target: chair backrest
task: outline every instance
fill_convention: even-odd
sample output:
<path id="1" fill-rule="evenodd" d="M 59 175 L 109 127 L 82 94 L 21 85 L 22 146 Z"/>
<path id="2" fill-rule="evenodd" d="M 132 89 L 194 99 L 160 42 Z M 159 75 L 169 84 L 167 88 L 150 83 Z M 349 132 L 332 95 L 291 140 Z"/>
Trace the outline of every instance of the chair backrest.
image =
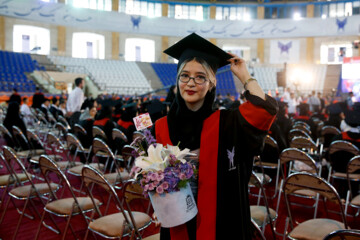
<path id="1" fill-rule="evenodd" d="M 99 137 L 103 139 L 107 140 L 107 139 L 106 135 L 102 129 L 96 126 L 93 126 L 92 130 L 93 138 L 98 137 Z"/>
<path id="2" fill-rule="evenodd" d="M 295 121 L 293 125 L 294 127 L 297 126 L 301 126 L 309 130 L 311 129 L 309 125 L 305 122 L 301 121 Z"/>
<path id="3" fill-rule="evenodd" d="M 16 141 L 20 148 L 22 145 L 20 141 L 22 141 L 27 145 L 28 149 L 32 149 L 31 148 L 30 144 L 28 140 L 24 134 L 20 129 L 20 128 L 14 125 L 15 126 L 12 126 L 13 133 L 15 141 Z"/>
<path id="4" fill-rule="evenodd" d="M 39 144 L 41 147 L 45 149 L 43 142 L 41 141 L 39 137 L 35 132 L 34 130 L 27 129 L 27 137 L 31 144 L 32 141 Z M 32 146 L 33 148 L 35 147 L 33 146 Z"/>
<path id="5" fill-rule="evenodd" d="M 84 148 L 76 136 L 70 133 L 68 133 L 66 137 L 67 145 L 70 150 L 72 147 L 76 147 L 78 151 L 84 151 Z"/>
<path id="6" fill-rule="evenodd" d="M 108 157 L 112 157 L 110 158 L 115 159 L 115 157 L 113 153 L 106 143 L 102 140 L 98 138 L 95 138 L 93 141 L 92 148 L 93 152 L 95 155 L 99 152 L 101 152 L 103 156 L 104 154 Z"/>
<path id="7" fill-rule="evenodd" d="M 332 154 L 338 151 L 344 151 L 349 152 L 355 155 L 359 154 L 359 150 L 356 146 L 349 142 L 341 140 L 337 140 L 337 141 L 332 142 L 330 146 L 329 147 L 329 154 Z"/>
<path id="8" fill-rule="evenodd" d="M 12 139 L 12 135 L 11 134 L 6 127 L 2 124 L 0 124 L 0 133 L 3 135 L 5 135 L 11 139 Z"/>
<path id="9" fill-rule="evenodd" d="M 252 239 L 257 239 L 266 240 L 266 239 L 261 230 L 254 220 L 252 218 L 251 220 L 251 224 L 253 228 L 254 232 L 254 238 Z"/>
<path id="10" fill-rule="evenodd" d="M 336 135 L 342 134 L 341 133 L 341 131 L 335 127 L 333 126 L 324 126 L 323 128 L 322 126 L 321 132 L 321 136 L 323 136 L 327 134 Z"/>
<path id="11" fill-rule="evenodd" d="M 63 116 L 59 115 L 58 117 L 58 121 L 64 125 L 67 129 L 70 129 L 70 126 L 68 122 Z"/>
<path id="12" fill-rule="evenodd" d="M 61 134 L 65 134 L 63 135 L 67 134 L 68 130 L 67 129 L 61 122 L 57 122 L 57 124 L 56 122 L 54 126 Z"/>
<path id="13" fill-rule="evenodd" d="M 280 164 L 282 165 L 289 162 L 294 161 L 300 161 L 302 162 L 313 169 L 313 170 L 317 171 L 316 163 L 315 162 L 311 157 L 311 156 L 304 152 L 298 149 L 294 148 L 290 148 L 283 150 L 283 151 L 280 155 Z"/>
<path id="14" fill-rule="evenodd" d="M 317 149 L 316 143 L 310 138 L 302 137 L 303 136 L 298 136 L 293 138 L 290 143 L 290 147 L 293 148 L 313 150 L 313 151 Z"/>
<path id="15" fill-rule="evenodd" d="M 360 238 L 360 230 L 357 230 L 349 229 L 347 230 L 338 230 L 331 233 L 326 236 L 323 240 L 359 240 Z"/>
<path id="16" fill-rule="evenodd" d="M 112 131 L 112 137 L 114 141 L 116 138 L 120 138 L 121 139 L 125 142 L 126 142 L 127 144 L 128 140 L 125 134 L 120 130 L 116 128 L 115 127 Z"/>
<path id="17" fill-rule="evenodd" d="M 54 133 L 50 132 L 49 132 L 47 136 L 46 141 L 49 146 L 51 146 L 51 149 L 53 153 L 57 152 L 61 152 L 61 150 L 65 150 L 66 149 L 64 145 L 60 140 Z"/>
<path id="18" fill-rule="evenodd" d="M 51 191 L 51 194 L 54 199 L 58 199 L 56 194 L 55 193 L 52 189 L 50 185 L 54 180 L 54 176 L 50 176 L 50 173 L 54 173 L 57 177 L 58 183 L 62 185 L 63 187 L 62 191 L 69 191 L 71 195 L 75 200 L 75 201 L 79 207 L 79 204 L 76 199 L 76 197 L 74 193 L 70 183 L 66 176 L 61 170 L 55 161 L 51 159 L 47 156 L 45 155 L 41 155 L 39 159 L 39 162 L 41 173 L 43 176 Z"/>
<path id="19" fill-rule="evenodd" d="M 328 150 L 329 154 L 329 159 L 333 170 L 337 172 L 340 172 L 345 173 L 346 171 L 346 167 L 351 158 L 357 155 L 359 155 L 359 150 L 356 146 L 349 142 L 341 140 L 338 140 L 331 143 Z"/>
<path id="20" fill-rule="evenodd" d="M 342 219 L 346 230 L 347 226 L 347 222 L 345 216 L 343 207 L 339 196 L 335 188 L 325 180 L 323 178 L 307 173 L 294 173 L 289 176 L 285 181 L 283 186 L 283 190 L 285 198 L 286 205 L 291 226 L 292 230 L 294 227 L 293 220 L 291 212 L 289 195 L 293 193 L 298 190 L 310 190 L 317 193 L 329 201 L 334 203 L 338 205 Z"/>
<path id="21" fill-rule="evenodd" d="M 115 202 L 117 209 L 121 211 L 124 217 L 125 223 L 130 229 L 134 228 L 139 237 L 140 236 L 134 220 L 134 217 L 130 208 L 127 201 L 123 201 L 119 199 L 119 197 L 114 188 L 108 181 L 101 172 L 94 168 L 88 165 L 85 165 L 82 170 L 82 180 L 84 184 L 86 191 L 88 195 L 92 200 L 96 210 L 99 216 L 107 215 L 106 208 L 104 215 L 97 206 L 94 199 L 95 199 L 93 192 L 94 186 L 95 185 L 99 186 L 104 189 Z M 126 214 L 125 212 L 124 203 L 126 207 Z"/>
<path id="22" fill-rule="evenodd" d="M 298 125 L 294 125 L 292 129 L 296 129 L 301 130 L 305 132 L 310 135 L 311 135 L 311 133 L 310 129 L 309 129 L 303 125 L 301 124 L 296 124 Z"/>
<path id="23" fill-rule="evenodd" d="M 311 140 L 311 136 L 304 131 L 299 129 L 293 129 L 289 131 L 289 135 L 288 136 L 290 142 L 294 137 L 298 137 L 301 136 L 306 138 L 310 138 Z"/>
<path id="24" fill-rule="evenodd" d="M 347 173 L 351 174 L 360 169 L 360 157 L 359 155 L 354 157 L 349 161 L 349 162 L 347 166 Z"/>
<path id="25" fill-rule="evenodd" d="M 73 130 L 75 134 L 80 134 L 86 136 L 87 134 L 86 130 L 80 125 L 78 124 L 74 124 Z"/>
<path id="26" fill-rule="evenodd" d="M 16 182 L 22 185 L 23 185 L 21 180 L 18 177 L 16 173 L 20 170 L 21 172 L 22 173 L 26 175 L 26 180 L 27 178 L 34 189 L 39 194 L 35 188 L 34 184 L 32 180 L 32 176 L 27 172 L 25 167 L 21 161 L 17 156 L 15 152 L 12 148 L 8 146 L 4 146 L 3 149 L 3 155 L 9 168 L 11 174 L 16 178 Z"/>
<path id="27" fill-rule="evenodd" d="M 133 141 L 138 138 L 141 140 L 145 139 L 145 135 L 142 133 L 138 131 L 135 131 L 133 134 Z"/>

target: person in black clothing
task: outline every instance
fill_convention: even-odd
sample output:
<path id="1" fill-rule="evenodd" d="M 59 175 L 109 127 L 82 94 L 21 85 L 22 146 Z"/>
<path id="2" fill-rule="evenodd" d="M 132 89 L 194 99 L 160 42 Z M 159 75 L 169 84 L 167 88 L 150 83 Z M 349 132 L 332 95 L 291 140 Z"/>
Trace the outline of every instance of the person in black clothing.
<path id="1" fill-rule="evenodd" d="M 37 87 L 36 86 L 35 94 L 33 96 L 33 102 L 32 107 L 35 109 L 40 108 L 43 103 L 44 103 L 45 99 L 44 94 L 39 91 L 41 90 Z"/>
<path id="2" fill-rule="evenodd" d="M 49 109 L 49 110 L 51 113 L 57 120 L 58 116 L 63 116 L 63 112 L 59 109 L 60 104 L 60 100 L 55 97 L 52 98 L 52 103 Z"/>
<path id="3" fill-rule="evenodd" d="M 137 113 L 137 105 L 136 103 L 132 103 L 124 106 L 123 105 L 123 110 L 121 114 L 121 118 L 119 119 L 117 123 L 120 130 L 125 134 L 129 141 L 133 140 L 132 139 L 133 132 L 136 131 L 135 124 L 134 126 L 133 118 L 136 117 Z"/>
<path id="4" fill-rule="evenodd" d="M 353 144 L 360 149 L 360 111 L 357 111 L 354 110 L 350 111 L 346 111 L 345 114 L 345 119 L 341 122 L 341 127 L 342 133 L 334 137 L 333 141 L 339 140 L 343 140 L 351 142 Z"/>
<path id="5" fill-rule="evenodd" d="M 276 100 L 265 94 L 255 79 L 251 77 L 246 67 L 245 61 L 234 55 L 225 52 L 216 46 L 196 34 L 192 33 L 165 51 L 169 55 L 179 60 L 177 80 L 178 91 L 174 102 L 167 116 L 160 119 L 155 123 L 155 134 L 157 143 L 162 144 L 179 145 L 180 149 L 200 150 L 199 159 L 197 163 L 199 175 L 197 179 L 191 183 L 192 189 L 197 203 L 198 211 L 197 216 L 188 222 L 172 228 L 161 228 L 160 239 L 199 239 L 239 239 L 250 240 L 252 235 L 251 220 L 248 193 L 248 184 L 251 173 L 254 156 L 260 154 L 264 139 L 275 117 L 277 110 Z M 245 94 L 248 101 L 236 109 L 217 111 L 213 110 L 216 90 L 216 72 L 218 68 L 231 63 L 230 68 L 247 90 Z"/>
<path id="6" fill-rule="evenodd" d="M 112 129 L 116 127 L 116 123 L 112 121 L 112 107 L 110 106 L 103 106 L 95 120 L 93 125 L 98 127 L 102 129 L 103 130 L 105 134 L 107 139 L 103 139 L 108 145 L 112 150 L 113 148 L 112 133 Z"/>
<path id="7" fill-rule="evenodd" d="M 12 94 L 9 99 L 9 102 L 17 102 L 20 106 L 21 104 L 21 97 L 18 93 L 16 88 L 14 88 Z"/>
<path id="8" fill-rule="evenodd" d="M 13 139 L 15 140 L 13 133 L 13 126 L 17 126 L 23 133 L 26 139 L 26 132 L 27 130 L 25 124 L 21 118 L 20 115 L 20 107 L 18 103 L 16 102 L 10 102 L 8 106 L 7 113 L 5 118 L 3 124 L 8 130 L 12 135 Z M 29 148 L 27 144 L 20 138 L 17 138 L 17 142 L 19 142 L 20 146 L 23 150 L 27 150 Z M 9 139 L 6 135 L 5 137 L 5 141 L 6 139 L 8 145 L 12 147 L 13 148 L 15 143 L 11 144 L 11 139 Z"/>
<path id="9" fill-rule="evenodd" d="M 176 90 L 176 85 L 172 85 L 169 89 L 167 96 L 165 100 L 165 102 L 166 102 L 170 103 L 170 107 L 175 98 Z"/>

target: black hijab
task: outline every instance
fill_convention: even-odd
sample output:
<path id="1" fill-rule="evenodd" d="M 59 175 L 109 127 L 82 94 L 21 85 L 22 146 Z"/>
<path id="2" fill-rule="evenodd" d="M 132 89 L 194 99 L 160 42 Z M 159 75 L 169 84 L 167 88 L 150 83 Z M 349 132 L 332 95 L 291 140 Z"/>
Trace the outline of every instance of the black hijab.
<path id="1" fill-rule="evenodd" d="M 171 141 L 175 146 L 179 144 L 180 149 L 189 148 L 190 150 L 194 150 L 200 148 L 201 130 L 202 132 L 203 121 L 208 117 L 214 112 L 213 106 L 215 98 L 216 88 L 214 87 L 206 93 L 204 102 L 201 108 L 197 111 L 192 111 L 188 109 L 183 98 L 181 97 L 180 90 L 177 91 L 174 101 L 169 111 L 167 118 L 169 129 L 169 133 Z M 177 86 L 179 90 L 179 86 L 177 85 Z"/>
<path id="2" fill-rule="evenodd" d="M 26 127 L 23 121 L 20 117 L 20 107 L 18 103 L 16 102 L 10 102 L 8 106 L 7 113 L 5 118 L 3 124 L 9 131 L 11 133 L 13 132 L 12 127 L 15 126 L 19 127 L 20 129 L 24 134 L 26 137 Z"/>

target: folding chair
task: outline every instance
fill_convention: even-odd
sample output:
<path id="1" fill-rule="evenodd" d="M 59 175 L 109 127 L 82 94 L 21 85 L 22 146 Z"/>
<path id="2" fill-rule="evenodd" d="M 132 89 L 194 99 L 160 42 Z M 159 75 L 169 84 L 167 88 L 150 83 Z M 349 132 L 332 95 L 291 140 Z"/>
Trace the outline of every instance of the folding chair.
<path id="1" fill-rule="evenodd" d="M 105 238 L 112 239 L 117 238 L 122 239 L 122 237 L 129 236 L 130 238 L 135 237 L 141 239 L 141 231 L 149 226 L 153 222 L 148 214 L 142 212 L 132 211 L 127 202 L 120 199 L 112 185 L 106 179 L 102 173 L 90 166 L 85 166 L 82 171 L 82 178 L 89 197 L 94 200 L 94 185 L 98 186 L 107 193 L 109 199 L 113 200 L 115 205 L 112 209 L 115 212 L 111 213 L 108 206 L 103 212 L 95 205 L 96 212 L 100 218 L 94 219 L 94 213 L 91 217 L 89 225 L 84 239 L 87 239 L 89 231 L 97 234 Z"/>
<path id="2" fill-rule="evenodd" d="M 292 128 L 292 129 L 296 129 L 301 130 L 305 132 L 309 135 L 311 136 L 311 132 L 310 128 L 309 128 L 306 126 L 302 124 L 295 124 Z"/>
<path id="3" fill-rule="evenodd" d="M 67 130 L 71 129 L 71 128 L 68 122 L 63 116 L 59 115 L 58 117 L 58 121 L 64 126 L 65 126 Z"/>
<path id="4" fill-rule="evenodd" d="M 353 195 L 352 186 L 351 182 L 357 183 L 359 186 L 360 178 L 360 173 L 354 173 L 360 169 L 360 155 L 353 157 L 349 162 L 347 166 L 346 177 L 348 184 L 349 189 L 348 189 L 345 206 L 345 214 L 347 214 L 347 211 L 349 206 L 355 208 L 359 209 L 358 210 L 355 216 L 358 216 L 360 211 L 360 194 L 354 197 Z"/>
<path id="5" fill-rule="evenodd" d="M 257 224 L 252 218 L 251 221 L 251 225 L 254 231 L 254 237 L 251 239 L 255 239 L 266 240 L 266 239 L 262 231 Z"/>
<path id="6" fill-rule="evenodd" d="M 311 157 L 311 156 L 304 152 L 298 149 L 294 148 L 288 148 L 283 151 L 280 155 L 280 159 L 279 163 L 280 171 L 282 175 L 282 179 L 280 185 L 280 191 L 283 187 L 284 181 L 288 175 L 292 173 L 301 171 L 310 173 L 316 175 L 321 176 L 321 168 L 317 168 L 315 161 Z M 310 207 L 315 207 L 314 216 L 317 214 L 318 198 L 317 194 L 313 191 L 309 190 L 299 190 L 294 193 L 295 196 L 304 198 L 309 199 L 313 199 L 315 202 L 313 206 L 307 206 Z M 281 191 L 278 195 L 277 205 L 276 209 L 276 213 L 280 212 L 279 211 L 281 196 Z M 289 166 L 287 169 L 287 175 L 285 175 L 285 171 L 284 167 L 288 164 Z M 300 205 L 303 206 L 305 205 Z"/>
<path id="7" fill-rule="evenodd" d="M 291 140 L 290 145 L 291 148 L 297 148 L 306 152 L 309 154 L 318 161 L 321 161 L 323 147 L 321 144 L 320 146 L 314 142 L 311 138 L 307 138 L 300 136 L 296 137 L 295 137 Z"/>
<path id="8" fill-rule="evenodd" d="M 85 145 L 88 145 L 85 143 L 87 143 L 86 141 L 88 137 L 88 133 L 87 132 L 82 126 L 78 124 L 74 124 L 73 131 L 74 135 L 79 139 L 83 146 L 90 147 Z"/>
<path id="9" fill-rule="evenodd" d="M 54 221 L 56 229 L 45 223 L 44 219 L 46 213 L 54 215 L 63 218 L 67 219 L 65 228 L 62 235 L 62 239 L 65 239 L 69 227 L 76 240 L 77 237 L 70 223 L 72 217 L 77 215 L 82 214 L 87 224 L 85 213 L 91 211 L 95 208 L 93 204 L 100 205 L 100 201 L 94 198 L 94 202 L 88 197 L 77 197 L 74 193 L 71 186 L 69 181 L 56 162 L 44 155 L 42 155 L 39 160 L 41 172 L 49 187 L 54 180 L 54 175 L 56 176 L 58 181 L 62 187 L 62 191 L 69 191 L 71 197 L 63 198 L 59 198 L 55 192 L 51 191 L 51 200 L 49 199 L 45 206 L 36 235 L 35 239 L 38 239 L 40 231 L 42 225 L 53 231 L 58 234 L 61 234 L 58 226 Z"/>
<path id="10" fill-rule="evenodd" d="M 114 141 L 117 137 L 118 138 L 122 140 L 126 143 L 128 142 L 128 140 L 125 134 L 120 130 L 116 128 L 115 127 L 112 131 L 112 137 Z"/>
<path id="11" fill-rule="evenodd" d="M 7 163 L 2 153 L 0 151 L 0 164 L 2 164 L 2 166 L 5 166 L 6 172 L 3 173 L 5 174 L 0 175 L 0 189 L 3 189 L 1 196 L 0 204 L 4 201 L 6 194 L 8 194 L 10 188 L 14 186 L 15 184 L 19 184 L 28 182 L 27 175 L 24 173 L 13 173 Z M 0 209 L 2 209 L 1 205 L 0 206 Z"/>
<path id="12" fill-rule="evenodd" d="M 20 214 L 20 217 L 17 224 L 13 239 L 15 239 L 21 224 L 24 215 L 31 219 L 34 219 L 34 216 L 29 215 L 25 213 L 29 203 L 31 204 L 36 213 L 39 218 L 41 217 L 33 201 L 35 198 L 39 199 L 42 204 L 45 205 L 44 196 L 50 194 L 51 190 L 55 191 L 58 189 L 58 185 L 52 182 L 49 189 L 49 185 L 45 183 L 38 183 L 34 184 L 31 176 L 26 170 L 24 166 L 15 153 L 13 149 L 7 146 L 4 146 L 4 156 L 7 162 L 8 166 L 10 166 L 11 171 L 14 176 L 15 174 L 14 166 L 19 167 L 23 174 L 25 174 L 30 184 L 24 186 L 21 181 L 17 181 L 14 187 L 9 193 L 9 197 L 6 201 L 4 206 L 4 210 L 0 219 L 0 224 L 5 216 L 8 205 L 11 199 L 14 206 Z M 22 211 L 16 207 L 14 200 L 18 200 L 25 201 Z"/>
<path id="13" fill-rule="evenodd" d="M 129 145 L 125 145 L 123 148 L 121 153 L 124 161 L 126 163 L 126 167 L 129 173 L 130 172 L 131 172 L 132 167 L 134 163 L 136 157 L 135 154 L 137 154 L 137 148 L 133 146 Z"/>
<path id="14" fill-rule="evenodd" d="M 34 130 L 31 130 L 27 129 L 27 137 L 29 141 L 30 145 L 32 149 L 35 149 L 35 147 L 33 143 L 37 143 L 45 152 L 46 147 Z M 35 164 L 38 164 L 40 156 L 41 155 L 36 155 L 38 156 L 32 156 L 29 161 Z M 49 156 L 51 158 L 55 159 L 56 161 L 60 161 L 64 158 L 62 156 L 54 154 L 54 151 L 52 155 L 46 155 Z M 66 166 L 64 163 L 63 166 L 64 164 L 66 168 Z M 58 163 L 61 164 L 63 163 Z M 50 132 L 49 134 L 51 134 Z"/>
<path id="15" fill-rule="evenodd" d="M 124 182 L 130 178 L 129 172 L 125 171 L 127 170 L 122 171 L 123 167 L 121 165 L 125 166 L 124 165 L 124 161 L 121 156 L 115 156 L 111 150 L 106 143 L 102 140 L 98 138 L 95 138 L 93 142 L 93 150 L 94 156 L 106 158 L 106 161 L 104 170 L 105 172 L 107 168 L 108 170 L 108 166 L 110 163 L 110 159 L 112 162 L 110 168 L 109 166 L 110 173 L 108 173 L 104 175 L 107 180 L 113 185 L 114 185 L 116 188 L 119 183 L 120 185 L 119 189 L 124 183 Z M 115 172 L 112 173 L 112 171 L 115 166 Z M 98 153 L 102 153 L 99 156 Z"/>
<path id="16" fill-rule="evenodd" d="M 267 199 L 266 193 L 261 180 L 259 178 L 255 173 L 256 172 L 252 172 L 249 183 L 249 191 L 252 188 L 257 188 L 259 197 L 258 198 L 257 205 L 251 205 L 250 208 L 251 213 L 251 217 L 262 230 L 262 234 L 264 234 L 265 230 L 265 226 L 269 223 L 273 234 L 273 239 L 276 239 L 273 222 L 275 221 L 277 217 L 277 213 L 272 209 L 269 206 Z M 264 200 L 264 206 L 260 206 L 260 196 L 261 194 Z"/>
<path id="17" fill-rule="evenodd" d="M 331 233 L 324 238 L 324 240 L 360 240 L 360 230 L 338 230 Z"/>
<path id="18" fill-rule="evenodd" d="M 295 137 L 301 137 L 299 136 L 311 139 L 311 136 L 304 131 L 299 129 L 293 129 L 289 131 L 289 133 L 288 138 L 289 142 Z"/>
<path id="19" fill-rule="evenodd" d="M 340 198 L 335 188 L 322 178 L 308 173 L 294 173 L 287 178 L 284 183 L 283 189 L 286 206 L 288 214 L 288 218 L 286 222 L 285 231 L 287 231 L 289 220 L 291 231 L 286 234 L 286 236 L 292 239 L 308 239 L 321 240 L 329 234 L 334 231 L 348 228 L 344 212 Z M 314 218 L 310 220 L 307 220 L 295 226 L 295 222 L 292 215 L 289 195 L 294 193 L 300 190 L 310 190 L 315 192 L 328 201 L 338 205 L 341 213 L 342 222 L 326 218 Z"/>
<path id="20" fill-rule="evenodd" d="M 329 147 L 329 159 L 331 166 L 329 170 L 329 176 L 328 180 L 329 182 L 331 178 L 340 179 L 346 179 L 346 167 L 350 159 L 360 153 L 358 148 L 356 146 L 349 142 L 341 140 L 339 140 L 331 143 Z"/>
<path id="21" fill-rule="evenodd" d="M 145 139 L 146 138 L 144 134 L 138 131 L 135 131 L 133 134 L 133 140 L 132 138 L 133 141 L 138 138 L 141 140 Z"/>
<path id="22" fill-rule="evenodd" d="M 68 132 L 67 128 L 62 124 L 63 123 L 57 122 L 54 126 L 57 131 L 58 134 L 57 138 L 58 137 L 63 141 L 67 140 L 66 139 L 66 137 Z"/>
<path id="23" fill-rule="evenodd" d="M 297 120 L 299 121 L 295 121 L 293 125 L 294 126 L 300 126 L 307 129 L 308 130 L 310 130 L 311 129 L 309 125 L 310 124 L 305 123 L 307 122 L 301 121 Z"/>
<path id="24" fill-rule="evenodd" d="M 26 159 L 43 154 L 45 154 L 45 149 L 33 149 L 29 141 L 22 131 L 16 126 L 13 126 L 13 132 L 15 141 L 19 147 L 19 149 L 25 144 L 29 150 L 17 151 L 17 156 L 20 156 L 18 157 Z"/>
<path id="25" fill-rule="evenodd" d="M 279 164 L 279 148 L 277 143 L 271 136 L 267 135 L 265 139 L 265 143 L 263 151 L 260 155 L 260 158 L 256 158 L 256 160 L 260 160 L 254 162 L 254 166 L 256 167 L 260 167 L 264 174 L 264 170 L 269 170 L 276 171 L 275 190 L 273 196 L 269 197 L 272 199 L 276 197 L 278 191 L 279 177 L 279 169 L 280 171 Z"/>
<path id="26" fill-rule="evenodd" d="M 106 135 L 102 129 L 96 126 L 93 126 L 92 130 L 93 132 L 93 138 L 98 138 L 102 139 L 107 142 L 108 140 Z"/>
<path id="27" fill-rule="evenodd" d="M 15 146 L 15 142 L 11 134 L 6 127 L 2 124 L 0 124 L 0 133 L 5 140 L 6 140 L 7 144 L 7 145 L 11 146 Z"/>
<path id="28" fill-rule="evenodd" d="M 322 126 L 321 132 L 320 134 L 321 138 L 320 142 L 323 143 L 324 150 L 327 150 L 331 143 L 333 138 L 337 135 L 341 134 L 341 131 L 335 127 L 331 126 L 324 126 L 323 128 Z"/>

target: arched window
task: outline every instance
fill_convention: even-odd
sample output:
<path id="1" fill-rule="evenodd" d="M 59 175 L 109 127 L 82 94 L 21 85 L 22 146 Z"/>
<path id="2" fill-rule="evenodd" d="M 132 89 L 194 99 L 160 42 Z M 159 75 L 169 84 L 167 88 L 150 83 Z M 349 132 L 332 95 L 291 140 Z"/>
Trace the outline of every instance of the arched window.
<path id="1" fill-rule="evenodd" d="M 39 54 L 48 55 L 50 51 L 50 31 L 44 28 L 25 25 L 14 25 L 13 34 L 13 51 L 16 52 L 34 53 Z"/>
<path id="2" fill-rule="evenodd" d="M 73 33 L 72 44 L 72 57 L 77 58 L 93 58 L 104 59 L 105 55 L 105 38 L 103 35 L 91 33 L 81 32 L 77 32 L 79 33 Z"/>
<path id="3" fill-rule="evenodd" d="M 127 38 L 125 44 L 125 60 L 128 61 L 154 62 L 155 60 L 155 41 L 153 40 L 137 38 Z"/>

